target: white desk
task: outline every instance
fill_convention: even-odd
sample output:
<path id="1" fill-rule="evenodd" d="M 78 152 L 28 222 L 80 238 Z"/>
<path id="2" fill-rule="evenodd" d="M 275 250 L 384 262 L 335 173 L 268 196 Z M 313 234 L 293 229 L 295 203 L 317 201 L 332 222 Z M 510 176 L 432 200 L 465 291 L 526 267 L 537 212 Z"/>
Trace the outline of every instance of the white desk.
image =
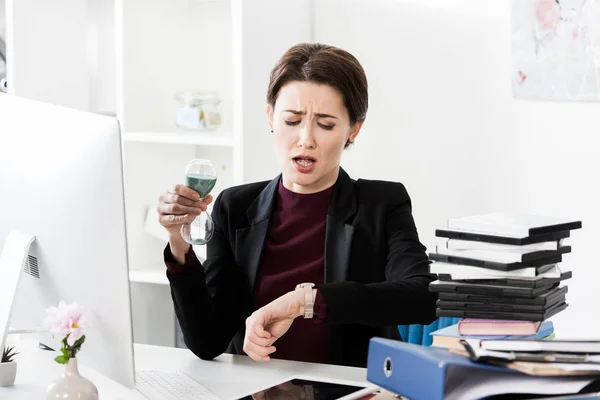
<path id="1" fill-rule="evenodd" d="M 212 361 L 202 361 L 188 350 L 135 344 L 135 365 L 137 370 L 179 370 L 185 372 L 223 400 L 236 399 L 247 393 L 281 381 L 295 374 L 316 376 L 348 380 L 366 383 L 366 369 L 275 360 L 264 363 L 255 362 L 248 357 L 225 354 Z M 46 387 L 60 376 L 64 367 L 52 360 L 58 353 L 42 350 L 37 347 L 37 341 L 28 340 L 17 342 L 17 349 L 20 353 L 16 359 L 18 363 L 17 379 L 14 387 L 0 388 L 0 399 L 20 400 L 43 399 Z M 81 374 L 94 382 L 99 391 L 100 400 L 145 399 L 141 395 L 118 384 L 81 365 L 79 369 Z"/>

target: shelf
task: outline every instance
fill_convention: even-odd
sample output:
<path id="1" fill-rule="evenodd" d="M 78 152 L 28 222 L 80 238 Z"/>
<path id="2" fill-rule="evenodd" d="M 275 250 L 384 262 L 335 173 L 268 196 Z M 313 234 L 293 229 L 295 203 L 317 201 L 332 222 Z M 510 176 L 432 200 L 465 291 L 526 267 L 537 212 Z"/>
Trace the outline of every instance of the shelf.
<path id="1" fill-rule="evenodd" d="M 234 143 L 232 138 L 232 134 L 225 132 L 182 132 L 175 131 L 171 132 L 128 132 L 124 134 L 124 142 L 154 143 L 171 144 L 185 144 L 207 146 L 233 147 Z"/>
<path id="2" fill-rule="evenodd" d="M 129 278 L 130 282 L 155 284 L 168 285 L 169 283 L 166 274 L 166 266 L 161 263 L 143 268 L 134 268 L 129 270 Z M 206 246 L 193 246 L 194 251 L 201 262 L 203 262 L 206 258 Z"/>
<path id="3" fill-rule="evenodd" d="M 169 284 L 166 274 L 166 269 L 163 264 L 162 268 L 157 267 L 152 269 L 132 270 L 129 271 L 129 278 L 130 282 L 145 283 L 167 285 Z"/>

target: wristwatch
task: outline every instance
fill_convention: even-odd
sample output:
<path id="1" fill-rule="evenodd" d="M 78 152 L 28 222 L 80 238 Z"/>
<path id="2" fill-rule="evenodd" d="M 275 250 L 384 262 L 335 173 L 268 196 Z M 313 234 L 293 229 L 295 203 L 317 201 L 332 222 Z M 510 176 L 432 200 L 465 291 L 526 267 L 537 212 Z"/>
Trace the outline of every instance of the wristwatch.
<path id="1" fill-rule="evenodd" d="M 296 286 L 296 290 L 300 290 L 304 291 L 305 299 L 305 304 L 304 319 L 312 319 L 314 315 L 313 289 L 316 285 L 313 283 L 301 283 Z"/>

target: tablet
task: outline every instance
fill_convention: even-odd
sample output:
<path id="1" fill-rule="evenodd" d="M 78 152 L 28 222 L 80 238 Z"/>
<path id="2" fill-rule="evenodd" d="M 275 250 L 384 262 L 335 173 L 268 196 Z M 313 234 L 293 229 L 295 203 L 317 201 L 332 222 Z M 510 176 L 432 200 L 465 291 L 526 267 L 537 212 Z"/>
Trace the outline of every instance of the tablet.
<path id="1" fill-rule="evenodd" d="M 371 398 L 378 394 L 380 389 L 377 386 L 366 383 L 359 383 L 350 381 L 304 376 L 294 376 L 278 383 L 273 384 L 243 396 L 237 400 L 290 400 L 294 399 L 313 400 L 366 400 Z"/>

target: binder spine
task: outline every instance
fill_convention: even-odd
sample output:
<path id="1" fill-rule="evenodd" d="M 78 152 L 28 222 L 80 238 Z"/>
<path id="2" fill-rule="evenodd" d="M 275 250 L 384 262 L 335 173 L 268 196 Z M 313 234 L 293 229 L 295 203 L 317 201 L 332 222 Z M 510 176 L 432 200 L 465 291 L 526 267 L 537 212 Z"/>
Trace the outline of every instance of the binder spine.
<path id="1" fill-rule="evenodd" d="M 372 383 L 396 394 L 407 397 L 412 400 L 444 400 L 444 368 L 440 368 L 436 363 L 418 356 L 391 346 L 388 339 L 374 338 L 370 340 L 367 368 L 367 380 Z"/>

